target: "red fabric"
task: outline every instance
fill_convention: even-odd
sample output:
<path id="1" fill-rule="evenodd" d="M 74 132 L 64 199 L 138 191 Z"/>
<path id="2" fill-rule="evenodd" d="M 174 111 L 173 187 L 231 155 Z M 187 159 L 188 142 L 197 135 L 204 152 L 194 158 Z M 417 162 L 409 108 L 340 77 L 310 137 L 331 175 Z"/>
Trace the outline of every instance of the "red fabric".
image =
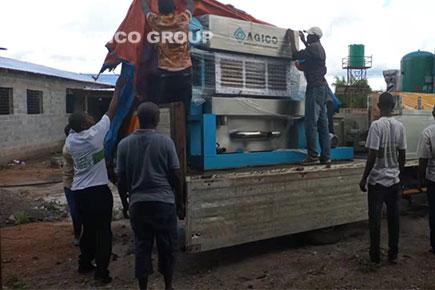
<path id="1" fill-rule="evenodd" d="M 141 42 L 135 44 L 127 41 L 124 43 L 122 43 L 115 41 L 115 35 L 113 40 L 105 45 L 109 51 L 104 62 L 104 64 L 114 68 L 119 62 L 118 58 L 120 59 L 137 65 L 140 59 L 143 45 Z M 132 32 L 139 32 L 141 36 L 145 35 L 146 19 L 141 4 L 141 0 L 134 0 L 130 7 L 125 18 L 118 28 L 116 33 L 121 32 L 128 34 Z"/>
<path id="2" fill-rule="evenodd" d="M 121 43 L 114 41 L 105 44 L 109 51 L 104 62 L 107 67 L 112 68 L 116 67 L 119 63 L 120 60 L 126 61 L 138 66 L 141 64 L 141 55 L 146 41 L 142 43 L 131 43 L 129 42 Z M 211 14 L 239 19 L 258 23 L 267 24 L 242 11 L 237 9 L 231 5 L 226 5 L 214 0 L 196 0 L 195 3 L 194 16 L 199 16 L 207 14 Z M 146 20 L 141 3 L 141 0 L 133 0 L 131 5 L 125 18 L 117 30 L 117 32 L 125 32 L 127 35 L 131 32 L 138 32 L 143 36 L 148 34 Z M 157 11 L 157 0 L 147 0 L 152 11 Z M 178 9 L 185 9 L 185 0 L 175 0 Z"/>

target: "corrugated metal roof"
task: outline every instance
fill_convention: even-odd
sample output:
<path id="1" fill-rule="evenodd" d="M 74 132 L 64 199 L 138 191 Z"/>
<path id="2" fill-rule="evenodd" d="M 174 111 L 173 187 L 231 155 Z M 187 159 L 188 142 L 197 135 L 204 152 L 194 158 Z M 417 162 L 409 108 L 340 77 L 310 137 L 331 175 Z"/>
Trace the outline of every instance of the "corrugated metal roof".
<path id="1" fill-rule="evenodd" d="M 101 82 L 110 84 L 114 86 L 116 85 L 116 82 L 119 77 L 119 75 L 118 74 L 108 73 L 106 74 L 101 74 L 98 79 L 98 82 Z M 92 74 L 85 74 L 92 77 L 93 76 L 95 76 Z"/>
<path id="2" fill-rule="evenodd" d="M 115 84 L 111 81 L 101 78 L 97 81 L 94 80 L 90 74 L 82 74 L 61 70 L 37 64 L 31 63 L 9 58 L 0 57 L 0 68 L 24 72 L 37 74 L 61 78 L 71 80 L 82 82 L 93 83 L 99 85 L 113 86 Z"/>

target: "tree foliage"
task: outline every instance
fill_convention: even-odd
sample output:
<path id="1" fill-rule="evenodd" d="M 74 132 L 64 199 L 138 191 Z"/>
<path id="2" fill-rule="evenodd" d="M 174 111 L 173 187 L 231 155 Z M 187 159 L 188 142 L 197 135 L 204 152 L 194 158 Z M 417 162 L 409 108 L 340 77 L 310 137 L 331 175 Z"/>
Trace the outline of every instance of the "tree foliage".
<path id="1" fill-rule="evenodd" d="M 369 85 L 366 79 L 354 81 L 352 84 L 348 85 L 344 77 L 340 77 L 336 76 L 333 84 L 335 87 L 335 93 L 336 95 L 342 103 L 342 107 L 347 108 L 345 107 L 352 108 L 367 108 L 367 99 L 372 90 Z"/>

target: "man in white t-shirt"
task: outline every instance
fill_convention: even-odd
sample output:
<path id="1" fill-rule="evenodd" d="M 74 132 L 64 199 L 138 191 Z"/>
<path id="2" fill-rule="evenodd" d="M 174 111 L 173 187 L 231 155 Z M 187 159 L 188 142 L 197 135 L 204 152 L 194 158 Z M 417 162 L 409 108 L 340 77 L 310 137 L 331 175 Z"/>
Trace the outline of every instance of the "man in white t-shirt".
<path id="1" fill-rule="evenodd" d="M 399 229 L 399 220 L 400 214 L 399 210 L 400 194 L 400 174 L 404 169 L 406 157 L 406 133 L 403 124 L 392 117 L 392 113 L 395 106 L 395 99 L 390 93 L 384 93 L 380 96 L 378 106 L 381 113 L 381 118 L 371 124 L 365 147 L 369 150 L 368 157 L 363 177 L 360 183 L 360 187 L 362 191 L 366 192 L 368 183 L 368 196 L 370 239 L 370 258 L 373 263 L 380 264 L 380 235 L 381 215 L 384 202 L 387 207 L 389 242 L 388 260 L 393 264 L 397 263 L 398 253 Z"/>
<path id="2" fill-rule="evenodd" d="M 73 160 L 74 166 L 74 176 L 71 189 L 73 191 L 78 213 L 83 225 L 83 232 L 80 239 L 79 273 L 87 273 L 95 270 L 95 279 L 104 284 L 112 282 L 108 269 L 112 248 L 112 236 L 111 227 L 113 200 L 112 194 L 108 186 L 108 177 L 104 155 L 104 139 L 110 128 L 111 121 L 115 114 L 118 104 L 118 94 L 123 84 L 121 77 L 117 83 L 114 95 L 107 112 L 97 124 L 90 115 L 83 113 L 74 113 L 69 118 L 70 133 L 66 140 L 65 145 Z M 95 259 L 96 267 L 91 263 Z"/>
<path id="3" fill-rule="evenodd" d="M 435 254 L 435 146 L 435 124 L 432 124 L 423 131 L 418 144 L 417 153 L 419 160 L 419 174 L 420 184 L 427 184 L 427 194 L 429 206 L 429 216 L 430 234 L 431 252 Z M 435 119 L 435 106 L 432 113 Z"/>

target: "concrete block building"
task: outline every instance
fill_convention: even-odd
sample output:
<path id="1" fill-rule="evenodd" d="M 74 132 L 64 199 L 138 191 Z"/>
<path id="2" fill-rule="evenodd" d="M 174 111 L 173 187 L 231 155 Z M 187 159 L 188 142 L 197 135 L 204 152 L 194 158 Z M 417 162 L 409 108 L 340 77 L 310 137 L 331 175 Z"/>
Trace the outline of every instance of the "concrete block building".
<path id="1" fill-rule="evenodd" d="M 107 108 L 113 93 L 114 84 L 117 76 L 113 75 L 106 76 L 95 82 L 91 75 L 79 74 L 60 70 L 8 58 L 0 57 L 0 164 L 4 164 L 14 159 L 24 159 L 34 156 L 60 150 L 65 138 L 64 131 L 69 114 L 78 111 L 87 111 L 95 117 L 100 118 Z"/>

